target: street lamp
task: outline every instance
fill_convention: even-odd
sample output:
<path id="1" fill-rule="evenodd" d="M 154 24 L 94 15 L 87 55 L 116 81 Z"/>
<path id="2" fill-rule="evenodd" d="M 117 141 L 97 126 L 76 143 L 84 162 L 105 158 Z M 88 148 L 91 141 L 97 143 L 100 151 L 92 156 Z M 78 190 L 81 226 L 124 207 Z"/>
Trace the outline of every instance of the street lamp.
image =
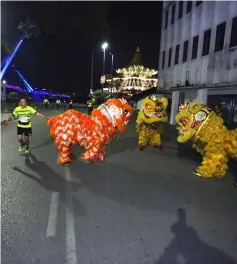
<path id="1" fill-rule="evenodd" d="M 6 84 L 6 82 L 7 81 L 3 80 L 3 84 Z"/>
<path id="2" fill-rule="evenodd" d="M 91 64 L 91 81 L 90 94 L 90 98 L 92 98 L 93 90 L 93 80 L 94 74 L 93 76 L 94 62 L 94 54 L 92 51 Z"/>
<path id="3" fill-rule="evenodd" d="M 105 53 L 107 46 L 108 48 L 108 43 L 106 42 L 104 42 L 101 47 L 103 51 L 103 77 L 105 74 Z M 103 96 L 104 82 L 102 83 L 102 87 L 101 98 L 103 102 Z"/>
<path id="4" fill-rule="evenodd" d="M 111 96 L 112 98 L 113 88 L 113 68 L 114 58 L 114 54 L 110 53 L 111 57 Z"/>

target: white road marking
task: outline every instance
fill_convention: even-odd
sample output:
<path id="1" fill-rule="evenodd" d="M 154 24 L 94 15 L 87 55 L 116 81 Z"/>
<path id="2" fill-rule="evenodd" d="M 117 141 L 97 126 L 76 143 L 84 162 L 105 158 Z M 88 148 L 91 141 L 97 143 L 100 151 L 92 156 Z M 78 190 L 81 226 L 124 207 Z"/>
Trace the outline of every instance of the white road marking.
<path id="1" fill-rule="evenodd" d="M 59 193 L 55 192 L 53 194 L 52 192 L 51 203 L 50 207 L 48 223 L 47 232 L 46 236 L 48 237 L 52 237 L 55 236 L 56 233 L 57 221 L 58 206 L 59 202 Z"/>
<path id="2" fill-rule="evenodd" d="M 76 247 L 75 236 L 74 221 L 73 208 L 72 199 L 71 194 L 72 196 L 71 187 L 71 173 L 69 167 L 66 166 L 65 169 L 66 190 L 65 198 L 66 204 L 66 264 L 77 264 Z"/>

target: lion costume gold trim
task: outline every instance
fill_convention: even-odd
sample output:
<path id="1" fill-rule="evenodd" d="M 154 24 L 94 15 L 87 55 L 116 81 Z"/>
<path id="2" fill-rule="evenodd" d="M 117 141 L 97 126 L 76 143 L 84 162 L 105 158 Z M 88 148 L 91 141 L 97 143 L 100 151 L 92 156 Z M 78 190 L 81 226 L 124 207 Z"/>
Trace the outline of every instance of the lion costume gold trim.
<path id="1" fill-rule="evenodd" d="M 155 147 L 162 149 L 162 144 L 161 137 L 163 133 L 163 127 L 164 123 L 168 121 L 168 116 L 167 118 L 166 110 L 168 105 L 168 101 L 166 98 L 162 98 L 155 95 L 145 98 L 142 102 L 141 108 L 138 114 L 136 122 L 136 128 L 139 138 L 139 144 L 141 151 L 145 145 L 149 144 Z"/>
<path id="2" fill-rule="evenodd" d="M 176 117 L 177 127 L 179 135 L 177 139 L 178 143 L 184 143 L 190 140 L 193 140 L 193 147 L 203 156 L 203 160 L 200 166 L 196 169 L 195 173 L 200 176 L 206 178 L 212 178 L 214 177 L 221 178 L 225 176 L 228 169 L 228 158 L 237 159 L 237 129 L 233 130 L 228 130 L 224 125 L 224 120 L 212 110 L 199 102 L 193 102 L 191 103 L 187 103 L 179 107 L 179 112 Z"/>

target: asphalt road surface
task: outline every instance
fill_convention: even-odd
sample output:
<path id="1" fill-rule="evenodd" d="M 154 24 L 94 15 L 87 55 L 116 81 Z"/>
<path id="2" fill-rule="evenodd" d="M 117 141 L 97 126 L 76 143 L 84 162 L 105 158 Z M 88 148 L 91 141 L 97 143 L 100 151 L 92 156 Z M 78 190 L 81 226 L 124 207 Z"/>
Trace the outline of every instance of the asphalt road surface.
<path id="1" fill-rule="evenodd" d="M 35 116 L 33 123 L 33 135 L 31 139 L 31 147 L 32 155 L 28 158 L 17 152 L 16 123 L 12 122 L 6 127 L 2 128 L 1 149 L 2 167 L 1 171 L 2 205 L 1 211 L 2 223 L 2 264 L 9 264 L 156 264 L 237 264 L 237 189 L 233 186 L 234 166 L 230 170 L 227 177 L 222 180 L 205 180 L 192 175 L 191 170 L 198 165 L 200 158 L 188 145 L 185 149 L 179 149 L 175 143 L 175 136 L 167 126 L 165 138 L 165 148 L 163 152 L 149 147 L 143 151 L 139 151 L 133 122 L 124 134 L 120 134 L 118 140 L 110 145 L 105 163 L 89 165 L 78 160 L 81 150 L 78 146 L 74 150 L 75 158 L 73 164 L 67 167 L 63 167 L 56 163 L 57 153 L 50 137 L 46 121 Z"/>

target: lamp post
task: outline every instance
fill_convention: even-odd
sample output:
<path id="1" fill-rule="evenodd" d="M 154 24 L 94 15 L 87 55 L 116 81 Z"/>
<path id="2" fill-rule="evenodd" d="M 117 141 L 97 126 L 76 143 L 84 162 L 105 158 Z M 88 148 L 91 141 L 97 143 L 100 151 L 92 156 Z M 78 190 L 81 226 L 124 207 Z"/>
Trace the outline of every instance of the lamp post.
<path id="1" fill-rule="evenodd" d="M 105 74 L 105 53 L 107 46 L 108 48 L 108 43 L 106 42 L 104 42 L 101 47 L 102 47 L 103 53 L 103 77 Z M 105 82 L 103 82 L 102 85 L 101 99 L 103 103 L 103 97 L 104 99 L 103 92 Z"/>
<path id="2" fill-rule="evenodd" d="M 1 83 L 1 101 L 5 102 L 6 100 L 6 84 L 7 84 L 6 80 L 2 80 Z"/>
<path id="3" fill-rule="evenodd" d="M 111 57 L 111 96 L 112 98 L 113 88 L 113 68 L 114 58 L 114 54 L 110 53 Z"/>
<path id="4" fill-rule="evenodd" d="M 90 95 L 90 99 L 92 97 L 93 91 L 93 77 L 94 73 L 93 75 L 94 65 L 94 55 L 92 51 L 91 64 L 91 80 Z"/>

